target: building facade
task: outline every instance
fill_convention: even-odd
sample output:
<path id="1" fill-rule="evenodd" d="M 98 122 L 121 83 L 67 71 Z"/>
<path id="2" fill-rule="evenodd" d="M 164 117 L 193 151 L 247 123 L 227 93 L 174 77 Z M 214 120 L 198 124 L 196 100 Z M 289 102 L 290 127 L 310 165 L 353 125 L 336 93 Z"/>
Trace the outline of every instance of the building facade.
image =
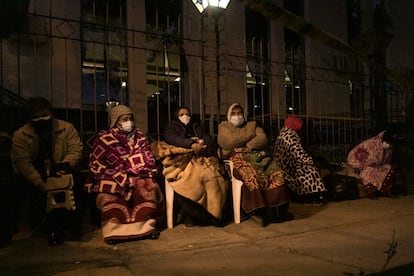
<path id="1" fill-rule="evenodd" d="M 308 147 L 337 160 L 341 159 L 353 144 L 390 123 L 406 123 L 410 115 L 408 107 L 412 100 L 413 89 L 412 78 L 414 56 L 409 54 L 413 41 L 412 15 L 401 17 L 400 12 L 408 12 L 413 4 L 409 1 L 351 0 L 287 0 L 267 1 L 231 0 L 226 10 L 211 8 L 200 14 L 190 0 L 59 0 L 32 1 L 28 0 L 6 0 L 9 12 L 3 16 L 0 46 L 1 99 L 7 108 L 0 114 L 6 122 L 11 113 L 22 121 L 24 117 L 16 113 L 16 108 L 31 96 L 43 96 L 51 100 L 58 117 L 73 122 L 86 140 L 107 125 L 106 105 L 119 103 L 129 105 L 135 114 L 137 125 L 153 139 L 162 139 L 163 128 L 172 118 L 177 107 L 184 104 L 191 109 L 194 117 L 201 120 L 205 131 L 216 136 L 218 122 L 225 119 L 228 106 L 236 101 L 245 106 L 249 119 L 258 121 L 265 129 L 271 139 L 275 138 L 287 114 L 300 115 L 306 122 L 304 137 Z M 7 131 L 12 131 L 17 125 L 2 126 Z"/>

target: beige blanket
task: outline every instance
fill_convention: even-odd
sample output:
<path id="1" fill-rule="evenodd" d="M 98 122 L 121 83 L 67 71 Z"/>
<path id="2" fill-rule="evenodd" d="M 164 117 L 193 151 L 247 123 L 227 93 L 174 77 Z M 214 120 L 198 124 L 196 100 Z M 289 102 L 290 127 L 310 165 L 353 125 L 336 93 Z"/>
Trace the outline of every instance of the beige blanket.
<path id="1" fill-rule="evenodd" d="M 221 219 L 222 213 L 222 209 L 227 195 L 228 185 L 220 172 L 218 159 L 215 157 L 210 157 L 196 156 L 191 149 L 176 147 L 168 144 L 163 141 L 151 143 L 151 148 L 155 158 L 163 163 L 163 175 L 169 181 L 175 192 L 202 205 L 207 211 L 217 218 Z"/>

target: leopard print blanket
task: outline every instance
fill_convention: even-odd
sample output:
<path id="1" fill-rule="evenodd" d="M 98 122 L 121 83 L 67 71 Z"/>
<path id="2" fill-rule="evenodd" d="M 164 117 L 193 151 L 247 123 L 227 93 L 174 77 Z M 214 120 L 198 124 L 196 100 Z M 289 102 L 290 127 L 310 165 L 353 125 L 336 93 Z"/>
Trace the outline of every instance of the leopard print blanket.
<path id="1" fill-rule="evenodd" d="M 312 157 L 306 152 L 301 143 L 299 135 L 294 131 L 286 127 L 282 127 L 280 133 L 275 142 L 274 153 L 274 159 L 280 167 L 285 173 L 285 182 L 291 190 L 300 195 L 322 192 L 326 192 L 326 189 L 319 172 L 315 166 Z"/>

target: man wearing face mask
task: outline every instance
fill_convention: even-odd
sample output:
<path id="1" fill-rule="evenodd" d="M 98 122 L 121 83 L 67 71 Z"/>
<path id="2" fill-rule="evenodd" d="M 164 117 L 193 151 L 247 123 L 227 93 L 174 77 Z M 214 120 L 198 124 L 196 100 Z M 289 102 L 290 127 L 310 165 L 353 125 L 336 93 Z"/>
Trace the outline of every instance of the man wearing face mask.
<path id="1" fill-rule="evenodd" d="M 269 145 L 268 139 L 263 129 L 257 125 L 256 121 L 246 121 L 246 119 L 243 108 L 239 103 L 233 103 L 229 108 L 227 114 L 227 120 L 220 123 L 218 129 L 218 142 L 221 152 L 223 158 L 228 159 L 233 162 L 234 170 L 234 176 L 243 181 L 241 202 L 242 210 L 247 215 L 253 214 L 261 216 L 263 227 L 274 222 L 281 222 L 290 220 L 294 217 L 288 211 L 289 206 L 287 190 L 284 183 L 283 172 L 266 152 Z"/>
<path id="2" fill-rule="evenodd" d="M 210 135 L 203 133 L 199 124 L 192 121 L 189 108 L 185 107 L 179 107 L 176 112 L 175 117 L 165 128 L 164 135 L 165 143 L 158 143 L 158 145 L 164 145 L 166 151 L 160 150 L 154 150 L 158 159 L 162 160 L 164 177 L 168 179 L 175 192 L 177 200 L 181 206 L 181 210 L 178 214 L 176 223 L 184 222 L 185 226 L 202 225 L 210 225 L 221 226 L 223 216 L 222 211 L 227 195 L 227 185 L 221 173 L 219 163 L 216 152 L 217 148 L 215 142 Z"/>
<path id="3" fill-rule="evenodd" d="M 356 146 L 349 152 L 347 159 L 347 163 L 351 166 L 359 170 L 360 175 L 362 179 L 362 183 L 365 191 L 368 197 L 374 199 L 378 196 L 392 196 L 392 190 L 397 178 L 397 173 L 391 162 L 392 161 L 393 145 L 395 145 L 396 137 L 392 131 L 386 130 L 373 137 L 367 139 Z"/>
<path id="4" fill-rule="evenodd" d="M 134 125 L 134 117 L 130 108 L 124 105 L 109 107 L 110 121 L 110 128 L 99 132 L 94 141 L 93 149 L 89 158 L 89 166 L 90 178 L 85 182 L 85 187 L 88 192 L 96 196 L 96 206 L 100 213 L 103 238 L 105 242 L 112 244 L 123 241 L 146 238 L 151 239 L 158 239 L 160 233 L 157 229 L 156 220 L 163 210 L 163 196 L 156 180 L 156 166 L 147 137 Z"/>
<path id="5" fill-rule="evenodd" d="M 77 196 L 78 178 L 77 179 L 78 166 L 82 157 L 83 145 L 76 129 L 71 123 L 54 118 L 51 104 L 47 99 L 40 97 L 35 97 L 28 100 L 27 104 L 27 108 L 29 116 L 29 122 L 17 130 L 13 136 L 11 154 L 13 163 L 18 172 L 25 180 L 31 184 L 28 188 L 30 190 L 31 202 L 37 202 L 31 209 L 31 218 L 35 220 L 30 223 L 32 228 L 41 222 L 46 209 L 46 193 L 50 187 L 48 188 L 47 179 L 52 176 L 67 174 L 72 174 L 75 180 L 75 200 L 78 200 Z M 49 245 L 60 245 L 63 241 L 63 230 L 70 230 L 70 239 L 80 240 L 80 217 L 79 210 L 75 210 L 69 211 L 63 208 L 59 208 L 47 213 L 46 218 L 46 226 L 48 233 L 48 241 Z"/>

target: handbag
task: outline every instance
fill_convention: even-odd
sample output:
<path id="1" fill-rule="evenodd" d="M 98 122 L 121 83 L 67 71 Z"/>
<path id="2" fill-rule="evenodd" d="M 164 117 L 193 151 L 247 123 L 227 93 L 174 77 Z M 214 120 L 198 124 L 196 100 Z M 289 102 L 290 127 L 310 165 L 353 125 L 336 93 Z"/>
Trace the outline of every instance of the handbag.
<path id="1" fill-rule="evenodd" d="M 54 209 L 61 208 L 65 208 L 68 210 L 75 210 L 76 208 L 73 191 L 74 182 L 72 174 L 64 174 L 64 175 L 49 177 L 47 178 L 46 185 L 47 190 L 46 192 L 47 200 L 46 211 L 50 212 Z"/>

